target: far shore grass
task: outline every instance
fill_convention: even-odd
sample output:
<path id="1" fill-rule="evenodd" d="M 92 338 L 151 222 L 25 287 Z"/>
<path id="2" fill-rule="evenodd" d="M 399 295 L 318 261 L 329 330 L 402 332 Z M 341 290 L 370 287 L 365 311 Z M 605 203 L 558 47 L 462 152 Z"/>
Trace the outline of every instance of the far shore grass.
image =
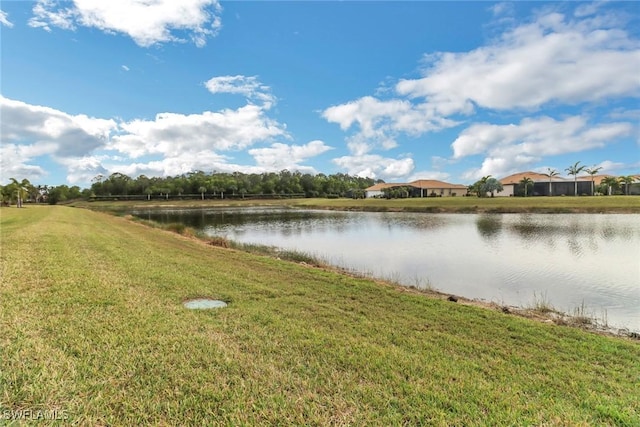
<path id="1" fill-rule="evenodd" d="M 372 280 L 221 247 L 100 212 L 63 206 L 31 206 L 0 209 L 1 277 L 0 294 L 0 417 L 23 410 L 60 411 L 75 425 L 431 425 L 640 426 L 640 342 L 626 338 L 603 336 L 574 328 L 543 323 L 477 307 L 450 302 Z M 195 297 L 209 297 L 229 302 L 228 308 L 202 311 L 184 309 L 182 302 Z M 39 420 L 38 425 L 60 425 L 56 421 Z"/>
<path id="2" fill-rule="evenodd" d="M 78 201 L 74 205 L 93 208 L 112 209 L 135 207 L 203 207 L 272 205 L 304 208 L 371 211 L 400 211 L 442 213 L 640 213 L 640 196 L 582 196 L 578 197 L 495 197 L 491 198 L 465 197 L 408 198 L 404 199 L 380 199 L 376 198 L 360 199 L 339 198 L 335 199 L 320 198 L 284 199 L 228 199 L 182 200 L 178 199 L 141 201 L 100 201 L 96 202 Z"/>

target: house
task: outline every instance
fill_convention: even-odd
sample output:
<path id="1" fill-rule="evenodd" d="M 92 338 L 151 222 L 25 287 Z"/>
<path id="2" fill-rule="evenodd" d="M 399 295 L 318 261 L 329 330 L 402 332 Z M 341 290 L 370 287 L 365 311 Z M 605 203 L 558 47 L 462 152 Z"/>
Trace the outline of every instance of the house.
<path id="1" fill-rule="evenodd" d="M 521 182 L 524 178 L 530 178 L 533 182 L 533 188 L 529 187 L 527 193 L 529 195 L 549 195 L 550 187 L 550 182 L 553 187 L 554 183 L 567 182 L 567 180 L 558 176 L 550 178 L 546 175 L 531 171 L 527 171 L 510 175 L 499 180 L 503 186 L 503 190 L 495 195 L 498 196 L 507 196 L 522 195 L 524 192 Z"/>
<path id="2" fill-rule="evenodd" d="M 593 195 L 597 188 L 601 183 L 603 179 L 613 175 L 588 175 L 578 176 L 577 179 L 573 177 L 562 177 L 558 176 L 550 177 L 544 174 L 530 171 L 510 175 L 499 180 L 503 186 L 503 191 L 497 194 L 497 196 L 521 196 L 525 192 L 521 182 L 525 177 L 530 179 L 533 183 L 527 190 L 527 195 L 534 196 L 560 196 L 562 195 L 571 196 L 575 195 L 576 183 L 577 181 L 577 195 Z"/>
<path id="3" fill-rule="evenodd" d="M 418 180 L 408 183 L 378 183 L 364 190 L 367 198 L 376 197 L 383 197 L 387 191 L 397 189 L 404 192 L 404 197 L 437 197 L 462 196 L 466 194 L 468 188 L 464 185 L 458 184 L 453 184 L 437 180 Z"/>
<path id="4" fill-rule="evenodd" d="M 382 197 L 384 194 L 384 190 L 399 187 L 405 186 L 408 184 L 398 183 L 379 183 L 365 189 L 365 194 L 366 198 L 378 197 Z"/>
<path id="5" fill-rule="evenodd" d="M 593 195 L 604 178 L 615 176 L 606 174 L 598 175 L 583 175 L 576 178 L 572 176 L 566 177 L 556 176 L 550 177 L 542 173 L 528 171 L 509 175 L 499 180 L 503 187 L 503 191 L 495 193 L 495 196 L 524 196 L 524 189 L 521 182 L 524 178 L 528 178 L 534 183 L 527 188 L 527 196 L 571 196 L 575 194 L 576 182 L 578 195 Z M 379 183 L 365 189 L 366 198 L 377 197 L 383 197 L 390 192 L 397 191 L 397 197 L 438 197 L 463 196 L 467 194 L 467 186 L 459 184 L 453 184 L 437 180 L 416 180 L 409 183 Z M 628 195 L 640 194 L 640 175 L 634 175 L 636 181 L 629 186 Z M 627 191 L 626 187 L 623 183 L 620 188 L 623 193 Z"/>
<path id="6" fill-rule="evenodd" d="M 429 196 L 433 197 L 437 196 L 442 197 L 457 196 L 464 196 L 467 192 L 467 186 L 459 184 L 453 184 L 437 180 L 417 180 L 407 184 L 419 191 L 417 191 L 414 197 L 425 197 Z"/>

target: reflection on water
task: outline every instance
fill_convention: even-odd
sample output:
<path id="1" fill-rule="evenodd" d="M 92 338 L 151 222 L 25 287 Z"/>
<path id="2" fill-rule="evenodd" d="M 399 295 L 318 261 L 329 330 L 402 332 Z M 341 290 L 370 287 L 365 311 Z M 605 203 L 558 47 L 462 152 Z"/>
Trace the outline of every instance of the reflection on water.
<path id="1" fill-rule="evenodd" d="M 476 222 L 476 226 L 481 236 L 489 240 L 497 237 L 501 233 L 503 225 L 502 224 L 502 215 L 498 214 L 483 214 L 477 216 Z"/>
<path id="2" fill-rule="evenodd" d="M 339 266 L 385 278 L 392 278 L 406 285 L 429 284 L 444 292 L 492 301 L 502 304 L 522 306 L 533 305 L 535 296 L 544 295 L 556 308 L 570 312 L 583 304 L 599 316 L 606 316 L 610 325 L 640 330 L 640 215 L 588 214 L 443 214 L 347 212 L 254 208 L 228 209 L 137 211 L 132 214 L 148 219 L 163 222 L 182 222 L 212 235 L 220 235 L 239 242 L 265 244 L 309 253 Z"/>

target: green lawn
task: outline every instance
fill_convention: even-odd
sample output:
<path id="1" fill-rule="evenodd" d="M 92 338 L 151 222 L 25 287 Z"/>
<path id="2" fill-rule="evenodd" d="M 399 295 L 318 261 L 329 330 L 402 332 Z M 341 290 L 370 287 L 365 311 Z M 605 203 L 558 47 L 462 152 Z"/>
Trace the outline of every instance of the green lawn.
<path id="1" fill-rule="evenodd" d="M 298 204 L 304 206 L 324 206 L 337 209 L 390 210 L 400 210 L 444 212 L 533 212 L 548 213 L 593 212 L 633 212 L 640 213 L 640 196 L 621 196 L 593 197 L 587 196 L 583 197 L 502 197 L 487 198 L 465 197 L 418 198 L 404 199 L 301 199 Z"/>
<path id="2" fill-rule="evenodd" d="M 75 205 L 99 209 L 109 209 L 128 208 L 134 206 L 142 207 L 159 206 L 200 207 L 262 205 L 278 205 L 298 207 L 379 211 L 395 211 L 400 210 L 430 212 L 457 212 L 461 213 L 484 212 L 528 212 L 551 213 L 573 213 L 577 212 L 596 213 L 603 212 L 640 213 L 640 196 L 582 196 L 578 197 L 500 197 L 488 198 L 466 197 L 413 198 L 407 199 L 350 199 L 346 198 L 332 199 L 321 198 L 309 199 L 244 200 L 240 199 L 210 200 L 174 200 L 90 202 L 74 202 Z"/>
<path id="3" fill-rule="evenodd" d="M 223 248 L 105 214 L 62 206 L 30 206 L 24 209 L 0 208 L 2 279 L 0 290 L 0 416 L 21 409 L 62 411 L 77 425 L 397 425 L 483 426 L 487 425 L 640 426 L 640 342 L 603 336 L 573 328 L 545 324 L 485 309 L 443 301 L 369 280 Z M 229 301 L 229 307 L 211 311 L 185 310 L 183 300 L 204 295 Z"/>

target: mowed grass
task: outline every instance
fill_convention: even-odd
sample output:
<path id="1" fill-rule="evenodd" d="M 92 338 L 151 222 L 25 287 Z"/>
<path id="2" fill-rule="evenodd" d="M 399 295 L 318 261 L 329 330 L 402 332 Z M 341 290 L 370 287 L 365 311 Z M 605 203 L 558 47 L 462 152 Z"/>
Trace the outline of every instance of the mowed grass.
<path id="1" fill-rule="evenodd" d="M 234 206 L 284 206 L 308 208 L 377 211 L 395 211 L 471 213 L 519 213 L 523 212 L 540 213 L 640 213 L 640 196 L 591 196 L 569 197 L 496 197 L 492 198 L 460 197 L 452 197 L 389 199 L 352 199 L 346 198 L 328 199 L 324 198 L 294 199 L 256 199 L 178 200 L 126 201 L 74 202 L 75 205 L 97 209 L 115 210 L 136 207 L 211 207 Z"/>
<path id="2" fill-rule="evenodd" d="M 453 197 L 390 199 L 299 199 L 298 206 L 314 206 L 338 209 L 387 210 L 401 210 L 431 212 L 444 212 L 465 213 L 484 212 L 507 213 L 511 212 L 554 213 L 575 213 L 579 212 L 590 213 L 609 212 L 632 213 L 640 213 L 640 196 L 583 196 L 579 197 L 500 197 L 487 198 L 469 197 Z"/>
<path id="3" fill-rule="evenodd" d="M 487 425 L 640 426 L 640 346 L 637 341 L 602 336 L 572 328 L 541 323 L 488 310 L 435 299 L 373 281 L 219 247 L 116 217 L 83 209 L 30 206 L 24 209 L 1 208 L 2 278 L 0 289 L 0 413 L 22 409 L 63 411 L 77 425 L 438 425 L 483 426 Z M 201 295 L 229 301 L 228 308 L 203 311 L 184 309 L 183 300 Z"/>

